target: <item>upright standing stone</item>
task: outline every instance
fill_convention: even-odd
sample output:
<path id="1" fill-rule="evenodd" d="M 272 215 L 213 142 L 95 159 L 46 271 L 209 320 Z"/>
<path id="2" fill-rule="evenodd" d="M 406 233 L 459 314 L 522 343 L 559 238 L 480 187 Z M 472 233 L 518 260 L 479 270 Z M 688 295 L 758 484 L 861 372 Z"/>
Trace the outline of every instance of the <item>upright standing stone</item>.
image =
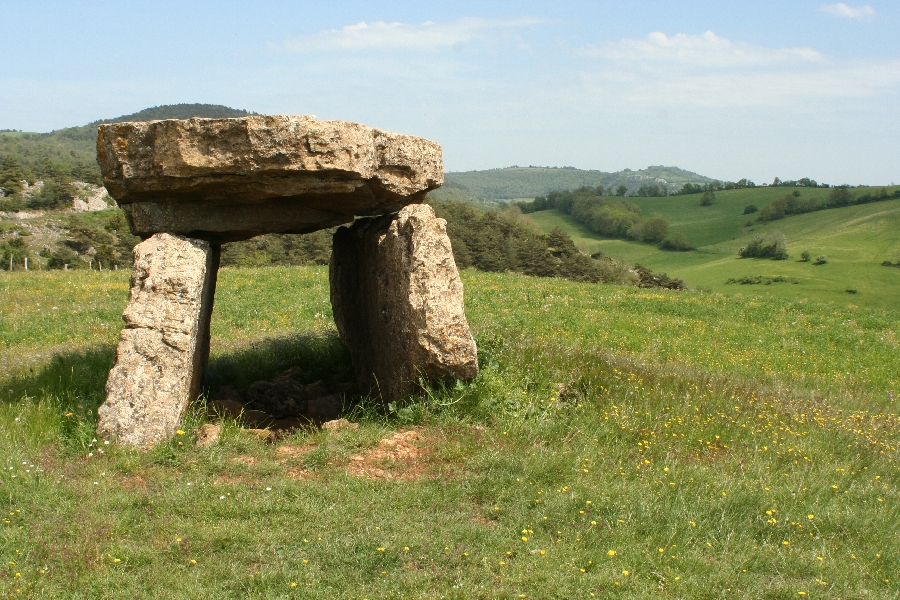
<path id="1" fill-rule="evenodd" d="M 357 220 L 351 227 L 342 227 L 335 233 L 330 270 L 331 296 L 334 316 L 342 341 L 349 349 L 358 381 L 362 389 L 374 389 L 387 402 L 414 390 L 419 377 L 430 380 L 474 378 L 478 372 L 476 347 L 464 314 L 463 289 L 446 232 L 446 221 L 437 217 L 429 205 L 408 205 L 397 214 Z"/>
<path id="2" fill-rule="evenodd" d="M 107 399 L 99 409 L 98 434 L 127 445 L 150 446 L 174 435 L 186 406 L 197 395 L 209 350 L 209 329 L 219 257 L 219 247 L 204 241 L 160 232 L 135 246 L 133 271 L 129 303 L 123 315 L 125 323 L 116 352 L 116 363 L 109 375 L 106 387 Z"/>

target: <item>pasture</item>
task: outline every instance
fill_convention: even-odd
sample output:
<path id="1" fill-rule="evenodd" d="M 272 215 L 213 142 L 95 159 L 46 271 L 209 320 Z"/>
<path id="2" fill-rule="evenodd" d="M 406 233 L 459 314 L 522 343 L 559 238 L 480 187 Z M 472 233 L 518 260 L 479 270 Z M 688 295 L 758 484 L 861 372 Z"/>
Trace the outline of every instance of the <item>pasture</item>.
<path id="1" fill-rule="evenodd" d="M 630 241 L 600 238 L 566 215 L 552 209 L 527 215 L 545 232 L 558 226 L 568 232 L 578 247 L 589 253 L 600 251 L 632 264 L 637 263 L 682 279 L 692 286 L 733 296 L 754 295 L 876 308 L 896 309 L 900 300 L 900 269 L 881 266 L 883 261 L 900 262 L 900 200 L 892 200 L 796 215 L 765 223 L 755 222 L 755 214 L 743 215 L 745 205 L 755 203 L 761 208 L 768 200 L 762 197 L 767 193 L 779 197 L 786 193 L 783 188 L 757 188 L 716 193 L 717 202 L 709 207 L 700 207 L 697 195 L 662 198 L 628 198 L 643 206 L 645 217 L 662 217 L 670 222 L 670 231 L 683 231 L 696 249 L 688 252 L 662 251 L 653 245 Z M 747 245 L 754 236 L 780 232 L 786 236 L 790 258 L 784 261 L 739 258 L 737 250 Z M 727 283 L 729 279 L 757 278 L 784 278 L 784 282 L 758 285 Z M 815 265 L 815 257 L 827 256 L 827 264 Z M 808 262 L 799 261 L 804 250 L 813 258 Z M 804 190 L 803 194 L 824 193 L 828 190 Z"/>
<path id="2" fill-rule="evenodd" d="M 60 271 L 3 273 L 0 284 L 0 433 L 2 509 L 0 592 L 11 597 L 74 598 L 799 598 L 892 598 L 900 594 L 900 506 L 896 399 L 900 389 L 898 312 L 834 302 L 651 290 L 465 271 L 467 313 L 480 349 L 481 375 L 470 383 L 434 388 L 385 414 L 365 399 L 345 415 L 361 427 L 353 432 L 302 431 L 271 445 L 227 422 L 219 445 L 197 449 L 191 434 L 206 419 L 202 397 L 173 441 L 143 452 L 103 444 L 93 433 L 127 295 L 127 272 Z M 242 385 L 297 364 L 314 377 L 339 376 L 349 368 L 329 314 L 327 268 L 222 269 L 213 317 L 209 383 Z"/>

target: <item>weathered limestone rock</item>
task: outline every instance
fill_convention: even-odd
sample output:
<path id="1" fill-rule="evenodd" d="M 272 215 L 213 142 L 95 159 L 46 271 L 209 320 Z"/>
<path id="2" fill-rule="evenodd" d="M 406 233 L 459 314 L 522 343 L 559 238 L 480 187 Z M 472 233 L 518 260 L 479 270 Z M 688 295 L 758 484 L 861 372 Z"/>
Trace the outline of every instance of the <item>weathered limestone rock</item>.
<path id="1" fill-rule="evenodd" d="M 189 401 L 196 395 L 209 350 L 209 328 L 220 244 L 268 233 L 306 233 L 351 221 L 358 216 L 373 216 L 336 235 L 332 275 L 332 299 L 340 332 L 352 354 L 358 378 L 366 387 L 376 386 L 387 401 L 412 389 L 419 379 L 470 378 L 477 374 L 476 349 L 463 313 L 462 289 L 442 219 L 436 219 L 430 207 L 418 205 L 429 191 L 443 184 L 441 148 L 431 141 L 340 121 L 320 121 L 308 116 L 253 116 L 234 119 L 190 119 L 100 125 L 97 154 L 107 190 L 126 213 L 132 232 L 148 239 L 136 247 L 130 304 L 123 317 L 126 323 L 107 385 L 107 400 L 100 409 L 99 434 L 126 444 L 145 447 L 172 436 Z M 247 405 L 228 398 L 210 403 L 214 414 L 238 414 L 240 419 L 286 432 L 304 419 L 319 422 L 337 418 L 345 401 L 340 389 L 322 390 L 284 378 L 251 386 Z"/>
<path id="2" fill-rule="evenodd" d="M 100 125 L 97 144 L 98 159 L 107 189 L 125 211 L 134 234 L 145 237 L 158 232 L 177 233 L 218 243 L 243 239 L 266 233 L 305 233 L 352 221 L 355 216 L 384 214 L 421 201 L 427 192 L 443 184 L 443 168 L 440 145 L 422 138 L 391 133 L 350 122 L 317 120 L 312 116 L 252 116 L 239 118 L 171 120 Z"/>
<path id="3" fill-rule="evenodd" d="M 464 315 L 463 288 L 453 257 L 445 221 L 436 217 L 429 205 L 409 205 L 395 215 L 357 220 L 351 227 L 341 227 L 335 234 L 330 270 L 331 295 L 334 317 L 343 343 L 349 348 L 361 390 L 374 389 L 387 402 L 413 390 L 420 377 L 431 380 L 454 378 L 467 380 L 475 377 L 478 371 L 476 347 Z"/>
<path id="4" fill-rule="evenodd" d="M 110 373 L 106 386 L 107 399 L 99 409 L 98 434 L 127 445 L 149 446 L 173 436 L 186 406 L 197 394 L 209 351 L 209 328 L 220 249 L 204 241 L 160 233 L 135 246 L 129 303 L 123 315 L 125 324 L 116 353 L 116 363 Z"/>

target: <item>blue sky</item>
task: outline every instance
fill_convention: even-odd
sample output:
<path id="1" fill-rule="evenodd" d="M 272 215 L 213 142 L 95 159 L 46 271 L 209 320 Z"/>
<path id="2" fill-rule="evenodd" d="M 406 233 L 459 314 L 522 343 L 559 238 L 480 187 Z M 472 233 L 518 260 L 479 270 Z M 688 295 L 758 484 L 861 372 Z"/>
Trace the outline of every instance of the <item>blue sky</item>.
<path id="1" fill-rule="evenodd" d="M 884 184 L 900 181 L 900 2 L 652 2 L 355 2 L 53 2 L 0 0 L 0 128 L 46 131 L 129 113 L 154 105 L 184 102 L 216 103 L 271 114 L 312 114 L 321 119 L 341 119 L 430 138 L 443 145 L 446 170 L 468 170 L 520 165 L 572 166 L 609 171 L 670 164 L 722 179 L 750 178 L 757 182 L 808 177 L 829 183 Z"/>

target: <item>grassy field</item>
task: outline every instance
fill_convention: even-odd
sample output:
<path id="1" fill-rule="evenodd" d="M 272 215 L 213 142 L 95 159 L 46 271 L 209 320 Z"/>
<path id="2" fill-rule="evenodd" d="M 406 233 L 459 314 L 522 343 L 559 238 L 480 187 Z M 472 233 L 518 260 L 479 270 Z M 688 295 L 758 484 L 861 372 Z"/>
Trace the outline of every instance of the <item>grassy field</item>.
<path id="1" fill-rule="evenodd" d="M 690 285 L 730 295 L 744 294 L 828 302 L 843 306 L 854 305 L 895 310 L 900 300 L 900 269 L 883 267 L 882 261 L 900 261 L 900 199 L 797 215 L 763 224 L 750 221 L 754 215 L 742 215 L 744 205 L 753 203 L 762 208 L 768 201 L 764 194 L 783 196 L 786 192 L 777 188 L 758 188 L 716 193 L 717 203 L 710 207 L 700 207 L 696 196 L 630 199 L 641 203 L 646 217 L 660 216 L 670 221 L 670 230 L 685 232 L 697 250 L 682 253 L 662 251 L 652 245 L 622 240 L 601 239 L 566 215 L 555 211 L 544 211 L 528 215 L 546 232 L 558 226 L 569 232 L 578 246 L 589 253 L 601 251 L 631 263 L 637 263 L 685 280 Z M 737 252 L 756 235 L 777 232 L 784 233 L 788 241 L 790 260 L 780 261 L 739 258 Z M 784 277 L 785 282 L 768 285 L 728 284 L 727 280 L 757 276 L 768 278 Z M 814 265 L 814 259 L 821 254 L 829 258 L 826 265 Z M 807 250 L 813 258 L 812 262 L 800 262 L 800 254 Z M 803 190 L 803 194 L 822 194 L 828 190 Z"/>
<path id="2" fill-rule="evenodd" d="M 0 275 L 0 447 L 3 455 L 0 593 L 13 597 L 70 598 L 803 598 L 894 598 L 900 595 L 900 506 L 896 402 L 889 393 L 900 394 L 898 312 L 775 298 L 762 299 L 593 285 L 512 275 L 465 272 L 467 312 L 479 345 L 482 373 L 472 382 L 435 390 L 387 416 L 360 405 L 346 416 L 362 425 L 355 432 L 300 432 L 271 446 L 227 422 L 222 442 L 210 448 L 195 448 L 191 433 L 205 418 L 200 405 L 187 416 L 183 435 L 146 453 L 106 445 L 92 434 L 127 292 L 127 273 L 67 272 Z M 214 315 L 210 382 L 242 385 L 297 363 L 315 377 L 347 372 L 347 358 L 333 329 L 324 268 L 222 270 Z"/>

